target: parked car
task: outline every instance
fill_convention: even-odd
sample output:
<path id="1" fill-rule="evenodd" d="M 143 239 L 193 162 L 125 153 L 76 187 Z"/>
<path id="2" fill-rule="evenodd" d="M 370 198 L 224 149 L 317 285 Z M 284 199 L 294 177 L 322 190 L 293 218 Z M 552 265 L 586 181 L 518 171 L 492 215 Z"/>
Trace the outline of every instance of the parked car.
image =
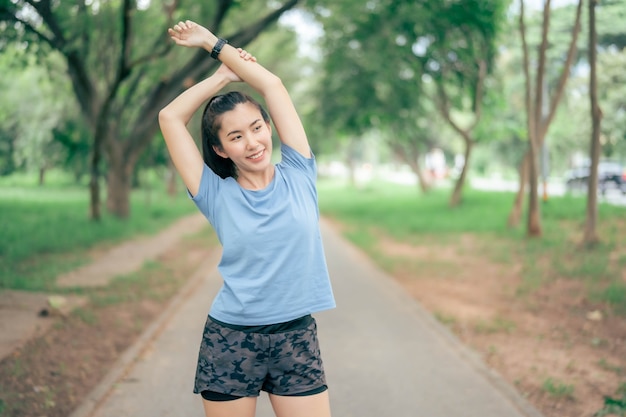
<path id="1" fill-rule="evenodd" d="M 626 169 L 620 163 L 612 161 L 600 161 L 598 165 L 598 191 L 605 195 L 607 190 L 615 188 L 626 194 Z M 568 192 L 579 190 L 586 190 L 588 184 L 590 173 L 590 165 L 585 165 L 569 170 L 565 177 L 566 183 L 566 188 Z"/>

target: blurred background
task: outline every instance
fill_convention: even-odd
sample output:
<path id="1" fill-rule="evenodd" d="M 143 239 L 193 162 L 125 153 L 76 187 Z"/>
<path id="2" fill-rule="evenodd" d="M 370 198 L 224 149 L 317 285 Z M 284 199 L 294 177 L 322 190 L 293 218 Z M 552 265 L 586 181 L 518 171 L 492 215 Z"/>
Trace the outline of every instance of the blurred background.
<path id="1" fill-rule="evenodd" d="M 223 1 L 197 5 L 182 1 L 96 2 L 82 6 L 6 0 L 2 4 L 0 128 L 0 184 L 38 183 L 43 186 L 56 182 L 90 187 L 91 218 L 99 218 L 101 200 L 111 214 L 122 218 L 130 215 L 130 191 L 154 183 L 176 181 L 156 124 L 157 111 L 190 84 L 210 74 L 217 65 L 200 52 L 173 48 L 165 34 L 166 27 L 180 19 L 193 18 L 255 54 L 259 60 L 281 76 L 292 92 L 306 126 L 323 176 L 345 176 L 354 182 L 377 178 L 415 184 L 423 191 L 446 182 L 452 183 L 451 204 L 458 204 L 467 181 L 488 178 L 515 189 L 522 163 L 533 150 L 531 175 L 547 193 L 580 190 L 591 164 L 590 60 L 588 7 L 583 7 L 579 16 L 575 0 L 549 3 L 549 20 L 544 15 L 542 1 L 490 1 L 415 2 L 397 1 L 309 1 L 267 2 Z M 624 1 L 609 0 L 596 3 L 594 45 L 597 101 L 603 117 L 598 134 L 602 177 L 607 169 L 612 180 L 601 182 L 602 188 L 621 188 L 625 181 L 626 143 L 624 104 Z"/>
<path id="2" fill-rule="evenodd" d="M 497 312 L 486 322 L 467 324 L 453 311 L 421 299 L 439 320 L 462 336 L 525 335 L 536 341 L 551 339 L 522 325 L 524 314 L 543 317 L 563 331 L 550 352 L 570 359 L 541 372 L 531 367 L 506 377 L 549 416 L 586 415 L 626 410 L 626 221 L 626 0 L 514 0 L 340 0 L 98 1 L 0 0 L 0 291 L 48 292 L 87 296 L 92 302 L 79 313 L 80 323 L 96 326 L 102 306 L 121 306 L 152 295 L 142 293 L 142 278 L 103 292 L 57 286 L 56 277 L 92 260 L 95 252 L 137 236 L 152 234 L 195 211 L 171 163 L 157 125 L 157 112 L 185 89 L 216 71 L 218 64 L 204 51 L 176 48 L 166 30 L 180 20 L 193 19 L 250 53 L 283 79 L 296 103 L 318 163 L 321 212 L 392 275 L 414 276 L 424 269 L 415 246 L 433 246 L 442 255 L 447 247 L 506 266 L 516 277 L 506 294 L 493 294 L 486 305 L 501 296 L 507 308 L 519 304 L 518 314 Z M 30 359 L 8 358 L 0 368 L 0 415 L 30 415 L 10 399 L 30 398 L 39 415 L 62 415 L 76 403 L 76 395 L 48 390 L 31 399 L 27 364 L 38 364 L 35 353 Z M 497 353 L 500 341 L 490 340 L 479 346 L 497 367 L 512 369 Z M 451 276 L 448 257 L 426 269 L 431 276 Z M 400 261 L 388 239 L 414 246 Z M 179 287 L 165 283 L 158 299 L 166 299 Z M 216 245 L 197 237 L 185 243 L 191 247 Z M 148 267 L 152 276 L 165 265 L 158 262 Z M 572 345 L 594 349 L 573 354 Z M 476 277 L 486 269 L 484 265 L 472 269 Z M 200 136 L 197 118 L 190 128 Z M 470 287 L 484 289 L 479 279 Z"/>

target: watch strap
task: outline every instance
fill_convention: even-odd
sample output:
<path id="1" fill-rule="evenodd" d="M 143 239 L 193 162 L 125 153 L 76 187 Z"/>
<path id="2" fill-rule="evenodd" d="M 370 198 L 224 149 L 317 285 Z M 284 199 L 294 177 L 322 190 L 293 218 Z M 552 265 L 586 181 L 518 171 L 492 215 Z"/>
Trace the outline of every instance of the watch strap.
<path id="1" fill-rule="evenodd" d="M 218 60 L 218 56 L 222 49 L 224 45 L 225 45 L 229 42 L 228 41 L 222 38 L 218 38 L 218 39 L 211 52 L 211 57 Z"/>

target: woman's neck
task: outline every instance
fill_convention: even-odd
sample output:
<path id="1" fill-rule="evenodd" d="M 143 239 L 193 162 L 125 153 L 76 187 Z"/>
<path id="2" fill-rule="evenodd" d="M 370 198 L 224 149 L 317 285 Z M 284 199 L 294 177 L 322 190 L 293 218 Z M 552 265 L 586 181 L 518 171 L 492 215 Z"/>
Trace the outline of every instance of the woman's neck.
<path id="1" fill-rule="evenodd" d="M 265 188 L 270 184 L 274 177 L 275 172 L 275 168 L 273 164 L 265 170 L 261 172 L 239 172 L 237 179 L 238 184 L 243 188 L 249 190 L 261 190 Z"/>

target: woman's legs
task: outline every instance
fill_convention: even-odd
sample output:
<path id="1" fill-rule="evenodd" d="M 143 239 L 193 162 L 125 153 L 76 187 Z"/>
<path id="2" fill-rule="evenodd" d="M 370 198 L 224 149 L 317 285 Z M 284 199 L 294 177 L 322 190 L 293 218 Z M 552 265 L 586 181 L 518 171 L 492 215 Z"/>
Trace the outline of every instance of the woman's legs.
<path id="1" fill-rule="evenodd" d="M 328 390 L 318 394 L 307 396 L 283 396 L 270 394 L 269 396 L 272 406 L 277 417 L 331 417 Z"/>
<path id="2" fill-rule="evenodd" d="M 254 417 L 256 409 L 257 397 L 244 397 L 236 400 L 226 401 L 208 401 L 203 399 L 203 403 L 206 417 Z"/>

